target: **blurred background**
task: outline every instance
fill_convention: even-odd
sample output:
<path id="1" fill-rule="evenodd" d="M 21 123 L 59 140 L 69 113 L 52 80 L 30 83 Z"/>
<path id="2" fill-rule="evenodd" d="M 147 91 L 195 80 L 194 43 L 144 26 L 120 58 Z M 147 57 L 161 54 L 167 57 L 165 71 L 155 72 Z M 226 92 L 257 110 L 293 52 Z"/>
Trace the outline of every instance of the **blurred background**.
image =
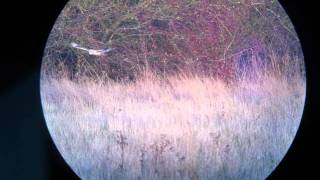
<path id="1" fill-rule="evenodd" d="M 24 2 L 26 1 L 18 0 L 7 4 L 3 4 L 5 11 L 1 11 L 1 17 L 3 20 L 1 24 L 3 42 L 1 44 L 6 47 L 1 48 L 0 83 L 1 81 L 0 98 L 0 143 L 0 179 L 77 179 L 77 177 L 68 166 L 60 155 L 49 135 L 42 112 L 39 85 L 41 61 L 47 38 L 57 17 L 67 2 L 66 0 L 55 0 Z M 273 179 L 305 176 L 310 177 L 316 176 L 315 168 L 316 144 L 318 144 L 315 133 L 317 116 L 316 112 L 319 107 L 319 74 L 317 74 L 316 50 L 319 46 L 316 42 L 316 29 L 318 13 L 311 2 L 308 4 L 296 1 L 287 1 L 281 0 L 280 2 L 287 12 L 291 20 L 295 27 L 302 44 L 306 63 L 307 77 L 307 97 L 305 109 L 302 122 L 295 140 L 287 155 L 271 176 L 268 178 Z"/>

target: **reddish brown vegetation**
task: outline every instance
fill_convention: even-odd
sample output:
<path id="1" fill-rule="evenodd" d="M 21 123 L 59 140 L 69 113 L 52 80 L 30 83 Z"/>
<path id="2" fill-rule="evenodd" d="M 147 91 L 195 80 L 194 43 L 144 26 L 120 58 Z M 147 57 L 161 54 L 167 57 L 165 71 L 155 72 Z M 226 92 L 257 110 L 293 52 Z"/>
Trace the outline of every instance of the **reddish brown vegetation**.
<path id="1" fill-rule="evenodd" d="M 87 77 L 96 78 L 106 78 L 116 80 L 134 80 L 147 70 L 159 76 L 165 77 L 177 74 L 196 74 L 200 76 L 210 76 L 217 77 L 226 81 L 232 81 L 244 75 L 243 71 L 250 72 L 250 76 L 255 76 L 254 72 L 265 70 L 267 66 L 271 67 L 270 54 L 274 52 L 279 56 L 284 56 L 288 53 L 291 57 L 302 56 L 299 44 L 296 36 L 288 18 L 279 4 L 272 1 L 266 1 L 262 3 L 254 3 L 250 1 L 242 1 L 238 3 L 222 0 L 187 0 L 181 1 L 167 0 L 163 1 L 155 0 L 135 1 L 131 0 L 125 1 L 94 1 L 93 6 L 81 5 L 81 1 L 75 0 L 74 3 L 69 4 L 60 17 L 52 32 L 48 42 L 48 47 L 45 53 L 44 68 L 47 74 L 58 76 L 62 71 L 58 68 L 57 63 L 68 70 L 67 76 L 73 79 Z M 117 48 L 114 52 L 102 57 L 89 56 L 70 49 L 69 44 L 72 40 L 81 44 L 85 44 L 94 48 L 112 47 Z M 279 62 L 272 62 L 280 65 L 283 58 L 279 58 Z"/>

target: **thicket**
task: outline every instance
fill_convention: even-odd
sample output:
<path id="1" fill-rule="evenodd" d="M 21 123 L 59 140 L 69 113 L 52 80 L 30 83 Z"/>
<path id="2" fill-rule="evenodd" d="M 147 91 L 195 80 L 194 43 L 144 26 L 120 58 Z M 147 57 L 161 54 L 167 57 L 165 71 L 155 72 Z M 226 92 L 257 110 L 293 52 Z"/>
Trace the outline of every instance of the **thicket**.
<path id="1" fill-rule="evenodd" d="M 273 0 L 258 1 L 238 0 L 117 0 L 71 0 L 61 13 L 55 24 L 49 37 L 44 55 L 42 77 L 67 77 L 75 81 L 81 78 L 89 78 L 95 80 L 113 80 L 117 81 L 134 80 L 141 76 L 146 72 L 151 72 L 160 77 L 166 77 L 179 74 L 217 77 L 227 81 L 250 77 L 250 78 L 259 77 L 258 73 L 266 74 L 277 73 L 281 76 L 291 76 L 303 73 L 303 58 L 298 38 L 288 16 L 278 2 Z M 111 47 L 116 49 L 105 56 L 91 56 L 84 52 L 70 47 L 70 42 L 76 42 L 84 46 L 92 48 L 100 48 Z"/>

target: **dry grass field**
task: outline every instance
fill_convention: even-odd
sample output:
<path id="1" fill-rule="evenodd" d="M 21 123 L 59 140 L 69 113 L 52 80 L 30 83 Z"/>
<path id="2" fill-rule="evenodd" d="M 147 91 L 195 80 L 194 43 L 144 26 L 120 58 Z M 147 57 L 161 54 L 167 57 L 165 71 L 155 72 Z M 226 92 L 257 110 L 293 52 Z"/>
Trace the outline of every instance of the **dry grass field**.
<path id="1" fill-rule="evenodd" d="M 243 81 L 231 85 L 217 79 L 195 77 L 171 77 L 164 82 L 151 75 L 130 83 L 121 83 L 109 82 L 99 83 L 91 81 L 74 82 L 67 79 L 42 79 L 41 84 L 42 100 L 45 117 L 50 133 L 60 152 L 66 161 L 81 178 L 88 179 L 265 179 L 279 163 L 291 145 L 301 119 L 305 96 L 305 81 L 298 79 L 293 83 L 289 83 L 284 79 L 269 77 L 255 83 Z"/>
<path id="2" fill-rule="evenodd" d="M 51 31 L 43 56 L 40 87 L 43 109 L 48 129 L 59 151 L 68 164 L 81 179 L 144 180 L 177 179 L 183 180 L 240 179 L 264 179 L 271 173 L 288 151 L 299 126 L 304 107 L 306 84 L 303 54 L 298 37 L 288 16 L 278 1 L 270 0 L 135 0 L 71 0 L 61 13 Z M 95 56 L 87 49 L 99 50 L 109 48 L 114 49 L 103 55 Z M 70 43 L 80 44 L 77 48 Z"/>

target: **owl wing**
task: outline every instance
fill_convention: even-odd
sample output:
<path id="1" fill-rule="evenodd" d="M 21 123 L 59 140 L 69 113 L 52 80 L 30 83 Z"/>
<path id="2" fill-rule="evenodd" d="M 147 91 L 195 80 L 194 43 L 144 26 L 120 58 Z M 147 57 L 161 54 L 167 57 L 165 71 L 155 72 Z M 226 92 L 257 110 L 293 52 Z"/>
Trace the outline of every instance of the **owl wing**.
<path id="1" fill-rule="evenodd" d="M 73 42 L 71 43 L 71 47 L 83 50 L 88 51 L 89 51 L 89 49 L 82 47 L 78 44 Z"/>

